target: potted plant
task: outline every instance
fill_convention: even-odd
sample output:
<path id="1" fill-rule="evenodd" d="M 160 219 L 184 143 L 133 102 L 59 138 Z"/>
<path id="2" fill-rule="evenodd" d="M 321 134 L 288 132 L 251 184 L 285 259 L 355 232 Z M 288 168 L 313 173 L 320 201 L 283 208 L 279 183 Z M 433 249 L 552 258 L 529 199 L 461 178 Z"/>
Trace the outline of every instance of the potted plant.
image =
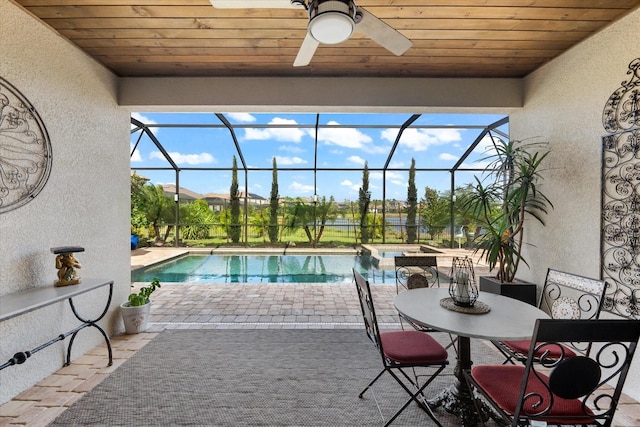
<path id="1" fill-rule="evenodd" d="M 462 207 L 471 212 L 478 222 L 478 228 L 482 230 L 475 238 L 476 250 L 487 263 L 491 272 L 496 270 L 495 279 L 501 284 L 515 282 L 518 268 L 521 262 L 528 265 L 522 254 L 526 221 L 531 218 L 544 225 L 544 217 L 553 206 L 551 202 L 540 190 L 538 185 L 542 178 L 542 165 L 549 153 L 546 142 L 505 141 L 497 138 L 494 142 L 495 152 L 480 160 L 488 162 L 481 179 L 477 177 L 471 191 L 462 202 Z M 535 288 L 533 288 L 533 301 L 535 304 Z M 481 277 L 481 290 L 484 285 Z"/>
<path id="2" fill-rule="evenodd" d="M 127 334 L 135 334 L 146 330 L 151 304 L 150 296 L 157 288 L 161 287 L 159 279 L 154 278 L 149 286 L 141 287 L 138 292 L 134 292 L 129 295 L 128 300 L 121 305 L 121 312 Z"/>

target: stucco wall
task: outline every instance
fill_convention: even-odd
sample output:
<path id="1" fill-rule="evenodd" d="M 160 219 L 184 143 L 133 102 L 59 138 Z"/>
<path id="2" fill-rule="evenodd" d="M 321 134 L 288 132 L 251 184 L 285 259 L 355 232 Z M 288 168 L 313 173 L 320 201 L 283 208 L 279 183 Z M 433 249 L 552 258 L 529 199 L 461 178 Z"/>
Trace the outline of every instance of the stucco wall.
<path id="1" fill-rule="evenodd" d="M 605 133 L 602 123 L 602 114 L 608 97 L 630 76 L 626 74 L 630 61 L 640 56 L 638 37 L 640 33 L 640 10 L 636 10 L 619 22 L 570 50 L 526 78 L 524 108 L 510 115 L 511 136 L 515 139 L 539 137 L 550 142 L 552 151 L 543 190 L 556 207 L 548 217 L 546 226 L 542 227 L 532 223 L 527 236 L 527 241 L 537 246 L 526 248 L 525 256 L 532 269 L 523 268 L 518 272 L 521 278 L 541 283 L 548 267 L 593 277 L 600 277 L 601 138 Z M 640 401 L 640 356 L 636 356 L 625 391 Z"/>
<path id="2" fill-rule="evenodd" d="M 0 215 L 0 297 L 29 287 L 51 285 L 56 277 L 55 260 L 49 249 L 56 246 L 78 245 L 87 250 L 76 255 L 83 267 L 79 272 L 81 277 L 109 278 L 116 281 L 116 289 L 110 311 L 102 324 L 111 334 L 122 327 L 116 307 L 128 294 L 130 282 L 129 217 L 129 113 L 116 104 L 117 78 L 12 3 L 2 1 L 0 5 L 0 75 L 18 89 L 35 107 L 45 124 L 51 139 L 53 156 L 52 172 L 46 186 L 34 200 L 19 208 Z M 50 307 L 0 323 L 0 363 L 5 363 L 15 352 L 30 350 L 77 325 L 66 301 Z M 65 344 L 57 343 L 35 354 L 26 363 L 0 370 L 0 404 L 62 367 Z M 102 311 L 107 293 L 105 288 L 74 300 L 82 314 L 94 318 Z M 96 329 L 90 328 L 80 332 L 74 343 L 73 358 L 78 356 L 104 341 Z"/>

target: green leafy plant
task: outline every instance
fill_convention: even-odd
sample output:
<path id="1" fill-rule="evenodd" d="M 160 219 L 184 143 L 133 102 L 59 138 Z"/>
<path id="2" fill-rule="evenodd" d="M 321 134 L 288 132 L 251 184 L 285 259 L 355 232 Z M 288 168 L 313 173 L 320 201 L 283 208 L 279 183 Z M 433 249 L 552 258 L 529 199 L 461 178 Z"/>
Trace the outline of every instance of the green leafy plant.
<path id="1" fill-rule="evenodd" d="M 146 304 L 150 302 L 150 296 L 156 289 L 161 287 L 159 280 L 160 279 L 154 278 L 149 286 L 143 287 L 136 293 L 131 293 L 128 298 L 129 306 L 141 306 Z"/>
<path id="2" fill-rule="evenodd" d="M 484 232 L 476 238 L 477 249 L 488 264 L 491 271 L 497 269 L 496 278 L 503 283 L 514 281 L 520 262 L 528 265 L 521 255 L 524 242 L 524 232 L 527 216 L 532 218 L 544 225 L 544 216 L 553 205 L 541 191 L 538 185 L 542 179 L 541 170 L 542 163 L 549 153 L 546 142 L 531 142 L 495 140 L 495 152 L 480 161 L 488 161 L 483 180 L 477 178 L 472 190 L 462 203 L 462 208 L 471 210 Z"/>

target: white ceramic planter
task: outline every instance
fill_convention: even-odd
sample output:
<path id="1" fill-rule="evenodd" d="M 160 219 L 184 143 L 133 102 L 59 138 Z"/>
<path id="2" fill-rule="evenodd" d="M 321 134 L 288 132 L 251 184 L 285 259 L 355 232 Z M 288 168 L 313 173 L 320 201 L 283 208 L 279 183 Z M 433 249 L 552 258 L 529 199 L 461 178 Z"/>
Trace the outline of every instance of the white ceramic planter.
<path id="1" fill-rule="evenodd" d="M 122 318 L 125 326 L 125 332 L 128 334 L 134 334 L 145 331 L 147 328 L 147 324 L 151 306 L 151 302 L 148 303 L 142 306 L 130 306 L 128 301 L 120 305 Z"/>

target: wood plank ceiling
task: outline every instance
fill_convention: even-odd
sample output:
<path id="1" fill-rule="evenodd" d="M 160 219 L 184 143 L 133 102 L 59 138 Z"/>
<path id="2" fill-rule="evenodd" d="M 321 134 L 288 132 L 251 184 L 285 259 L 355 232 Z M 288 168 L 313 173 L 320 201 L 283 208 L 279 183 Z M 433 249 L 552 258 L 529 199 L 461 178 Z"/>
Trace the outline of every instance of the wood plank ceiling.
<path id="1" fill-rule="evenodd" d="M 362 0 L 356 3 L 413 41 L 413 45 L 403 56 L 397 57 L 361 34 L 355 32 L 350 39 L 338 45 L 321 45 L 307 67 L 293 67 L 293 61 L 306 34 L 307 14 L 304 10 L 259 8 L 251 9 L 216 9 L 206 0 L 13 0 L 120 76 L 337 76 L 410 77 L 522 77 L 639 6 L 640 0 Z"/>

